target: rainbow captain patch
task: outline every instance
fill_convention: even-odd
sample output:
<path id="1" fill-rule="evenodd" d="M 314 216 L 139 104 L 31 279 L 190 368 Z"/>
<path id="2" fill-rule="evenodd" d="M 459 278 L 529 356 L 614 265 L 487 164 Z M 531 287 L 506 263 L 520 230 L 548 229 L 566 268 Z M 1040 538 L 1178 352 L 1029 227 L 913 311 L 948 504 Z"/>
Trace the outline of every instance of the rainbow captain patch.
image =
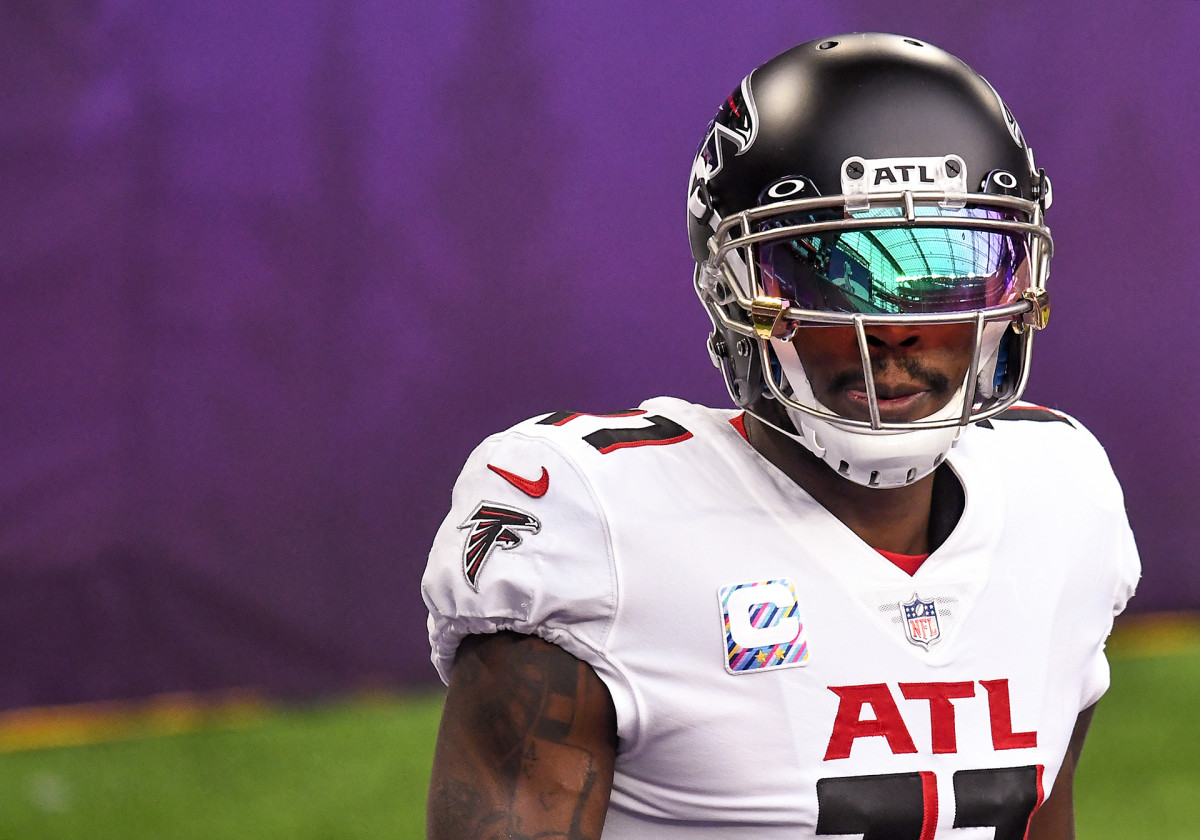
<path id="1" fill-rule="evenodd" d="M 738 584 L 720 588 L 718 594 L 723 619 L 726 670 L 735 675 L 806 664 L 810 655 L 803 624 L 798 613 L 798 604 L 793 584 L 788 578 Z"/>

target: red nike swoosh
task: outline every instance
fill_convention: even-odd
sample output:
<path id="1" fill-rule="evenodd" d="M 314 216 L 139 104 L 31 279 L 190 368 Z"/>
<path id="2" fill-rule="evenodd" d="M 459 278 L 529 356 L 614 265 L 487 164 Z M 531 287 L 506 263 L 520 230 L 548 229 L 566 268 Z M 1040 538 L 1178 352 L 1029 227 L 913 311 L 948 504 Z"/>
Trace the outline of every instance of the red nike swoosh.
<path id="1" fill-rule="evenodd" d="M 531 480 L 492 465 L 488 463 L 487 467 L 527 495 L 535 498 L 539 498 L 545 495 L 549 485 L 549 476 L 547 470 L 543 465 L 540 478 L 536 480 Z"/>

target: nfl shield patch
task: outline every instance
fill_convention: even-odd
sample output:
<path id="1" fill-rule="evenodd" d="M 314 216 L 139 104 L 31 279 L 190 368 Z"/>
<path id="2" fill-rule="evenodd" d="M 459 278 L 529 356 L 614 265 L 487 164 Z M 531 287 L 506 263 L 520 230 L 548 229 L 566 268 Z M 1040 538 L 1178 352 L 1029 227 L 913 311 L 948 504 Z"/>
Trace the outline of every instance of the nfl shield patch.
<path id="1" fill-rule="evenodd" d="M 738 584 L 720 588 L 718 594 L 722 614 L 725 646 L 725 669 L 733 675 L 806 664 L 810 655 L 803 624 L 800 619 L 794 586 L 788 578 Z"/>
<path id="2" fill-rule="evenodd" d="M 899 603 L 903 614 L 903 623 L 908 642 L 925 647 L 927 649 L 941 638 L 941 633 L 935 604 L 933 600 L 921 600 L 915 592 L 912 597 L 907 603 Z"/>

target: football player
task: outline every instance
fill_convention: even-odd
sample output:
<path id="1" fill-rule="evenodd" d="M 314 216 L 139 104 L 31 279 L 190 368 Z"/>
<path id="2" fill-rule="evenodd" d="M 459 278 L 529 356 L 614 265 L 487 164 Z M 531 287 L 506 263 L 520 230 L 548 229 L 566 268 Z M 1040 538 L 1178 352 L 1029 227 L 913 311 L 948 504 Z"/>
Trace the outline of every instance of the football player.
<path id="1" fill-rule="evenodd" d="M 707 345 L 738 409 L 713 409 L 663 397 L 612 415 L 555 412 L 484 440 L 465 465 L 423 579 L 434 665 L 449 686 L 432 775 L 427 826 L 430 838 L 517 837 L 794 840 L 830 835 L 896 840 L 971 838 L 1051 840 L 1074 837 L 1071 782 L 1094 705 L 1109 685 L 1104 641 L 1134 588 L 1140 567 L 1118 487 L 1103 448 L 1069 415 L 1018 401 L 1027 382 L 1034 336 L 1047 324 L 1051 187 L 1009 110 L 987 81 L 956 58 L 921 40 L 883 34 L 849 34 L 801 44 L 752 71 L 723 103 L 694 159 L 686 201 L 696 289 L 714 325 Z"/>

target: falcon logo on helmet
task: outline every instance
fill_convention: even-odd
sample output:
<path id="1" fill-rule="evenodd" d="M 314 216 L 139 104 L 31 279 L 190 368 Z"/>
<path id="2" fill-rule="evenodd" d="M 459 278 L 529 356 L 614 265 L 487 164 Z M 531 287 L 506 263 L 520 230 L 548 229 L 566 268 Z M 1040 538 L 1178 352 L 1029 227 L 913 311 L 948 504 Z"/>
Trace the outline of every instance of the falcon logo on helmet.
<path id="1" fill-rule="evenodd" d="M 697 218 L 704 219 L 711 210 L 703 186 L 721 172 L 725 165 L 725 156 L 731 152 L 733 157 L 745 153 L 755 141 L 758 131 L 757 109 L 750 86 L 750 77 L 743 80 L 738 89 L 728 97 L 713 120 L 693 162 L 689 195 L 689 209 Z"/>
<path id="2" fill-rule="evenodd" d="M 458 529 L 469 529 L 463 551 L 463 571 L 468 584 L 477 592 L 479 575 L 493 548 L 497 546 L 505 550 L 512 549 L 523 542 L 517 531 L 528 531 L 535 534 L 540 531 L 541 523 L 537 518 L 519 509 L 484 500 Z"/>

